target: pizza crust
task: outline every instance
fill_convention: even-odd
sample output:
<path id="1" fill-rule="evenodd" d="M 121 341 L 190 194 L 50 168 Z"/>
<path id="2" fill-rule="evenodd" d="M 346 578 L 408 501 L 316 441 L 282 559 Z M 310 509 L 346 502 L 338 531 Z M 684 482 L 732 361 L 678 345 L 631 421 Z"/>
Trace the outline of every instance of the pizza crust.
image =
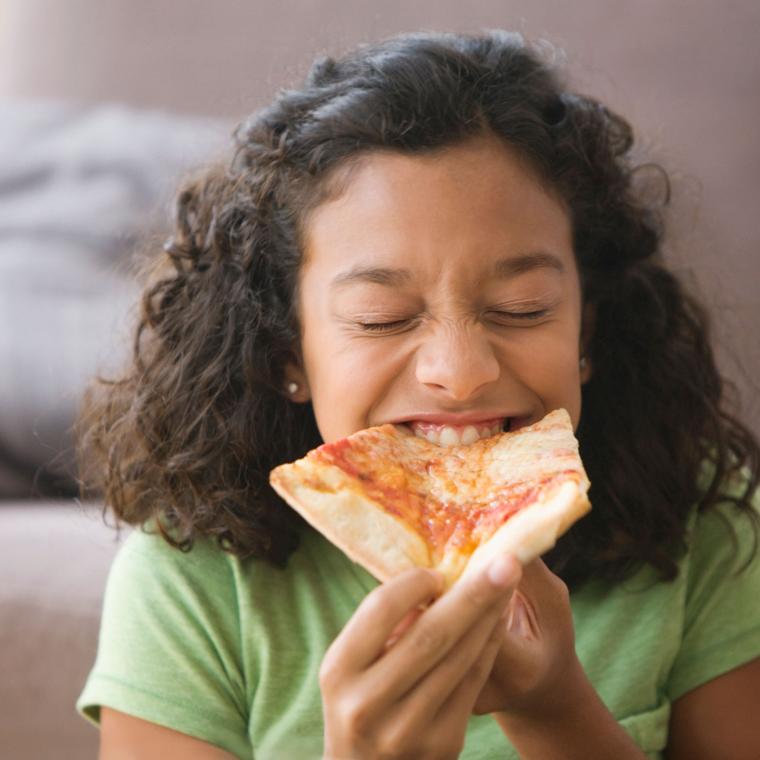
<path id="1" fill-rule="evenodd" d="M 552 491 L 542 494 L 538 500 L 512 517 L 496 531 L 490 539 L 479 546 L 468 560 L 462 577 L 473 575 L 481 571 L 499 556 L 512 554 L 523 564 L 527 564 L 553 547 L 558 539 L 572 524 L 589 511 L 591 506 L 587 496 L 588 482 L 573 479 L 562 483 Z"/>
<path id="2" fill-rule="evenodd" d="M 320 483 L 319 488 L 308 485 L 310 478 L 314 478 L 307 460 L 299 460 L 287 468 L 276 468 L 269 478 L 274 489 L 315 528 L 353 560 L 364 567 L 378 579 L 384 581 L 412 567 L 430 567 L 431 559 L 427 545 L 420 536 L 384 510 L 382 506 L 356 489 L 351 478 L 338 467 L 320 464 L 318 475 Z"/>

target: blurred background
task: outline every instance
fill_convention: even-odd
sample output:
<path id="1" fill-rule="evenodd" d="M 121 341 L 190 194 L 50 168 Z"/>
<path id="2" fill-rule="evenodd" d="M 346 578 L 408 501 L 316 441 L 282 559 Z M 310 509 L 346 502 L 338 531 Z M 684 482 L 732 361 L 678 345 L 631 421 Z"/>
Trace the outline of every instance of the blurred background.
<path id="1" fill-rule="evenodd" d="M 95 758 L 97 734 L 73 713 L 73 703 L 93 659 L 102 586 L 116 544 L 93 506 L 76 505 L 71 428 L 84 384 L 93 373 L 115 367 L 128 349 L 129 313 L 137 295 L 129 261 L 134 248 L 166 232 L 174 189 L 181 175 L 221 154 L 238 119 L 266 104 L 277 89 L 299 83 L 314 57 L 407 30 L 474 31 L 497 26 L 550 42 L 565 60 L 574 88 L 602 99 L 634 123 L 643 159 L 660 162 L 674 179 L 667 257 L 711 308 L 721 367 L 742 393 L 741 415 L 760 433 L 760 295 L 760 146 L 760 5 L 754 0 L 576 0 L 448 0 L 400 1 L 282 0 L 278 3 L 235 0 L 0 0 L 0 578 L 0 755 L 15 758 Z"/>

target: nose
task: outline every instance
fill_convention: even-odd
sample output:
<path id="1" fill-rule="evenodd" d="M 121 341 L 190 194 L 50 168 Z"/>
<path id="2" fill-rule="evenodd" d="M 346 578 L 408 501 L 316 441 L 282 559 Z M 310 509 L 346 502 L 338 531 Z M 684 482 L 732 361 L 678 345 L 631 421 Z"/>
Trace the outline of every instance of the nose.
<path id="1" fill-rule="evenodd" d="M 481 388 L 498 379 L 500 372 L 500 365 L 491 345 L 485 336 L 480 333 L 476 325 L 469 327 L 465 325 L 442 325 L 431 335 L 418 350 L 416 369 L 416 376 L 419 382 L 457 401 L 464 401 L 476 395 Z"/>

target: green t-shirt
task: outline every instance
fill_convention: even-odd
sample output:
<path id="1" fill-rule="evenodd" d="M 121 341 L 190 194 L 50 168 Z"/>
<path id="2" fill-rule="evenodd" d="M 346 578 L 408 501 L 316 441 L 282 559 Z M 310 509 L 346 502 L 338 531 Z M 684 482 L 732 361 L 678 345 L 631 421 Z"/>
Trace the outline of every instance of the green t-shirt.
<path id="1" fill-rule="evenodd" d="M 315 532 L 308 530 L 284 572 L 258 560 L 239 561 L 207 541 L 198 541 L 190 553 L 180 553 L 157 536 L 133 531 L 115 560 L 108 580 L 97 661 L 76 707 L 87 717 L 97 723 L 101 704 L 199 738 L 241 757 L 262 760 L 297 760 L 321 757 L 323 726 L 317 674 L 324 652 L 376 581 Z M 603 701 L 649 757 L 658 758 L 666 744 L 670 703 L 689 690 L 760 655 L 760 555 L 741 574 L 735 572 L 753 549 L 749 521 L 731 506 L 691 517 L 689 550 L 674 583 L 659 583 L 647 568 L 621 586 L 591 581 L 571 595 L 578 654 Z M 461 757 L 465 760 L 518 757 L 490 716 L 472 717 Z M 727 517 L 740 541 L 737 547 L 721 518 Z"/>

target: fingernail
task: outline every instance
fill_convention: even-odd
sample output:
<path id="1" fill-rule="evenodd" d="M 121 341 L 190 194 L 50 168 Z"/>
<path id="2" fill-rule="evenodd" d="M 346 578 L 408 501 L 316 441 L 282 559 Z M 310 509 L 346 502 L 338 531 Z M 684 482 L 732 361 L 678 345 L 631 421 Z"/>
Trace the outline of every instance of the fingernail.
<path id="1" fill-rule="evenodd" d="M 487 573 L 489 579 L 492 584 L 497 587 L 506 588 L 512 585 L 515 577 L 514 566 L 514 561 L 508 556 L 499 557 L 490 564 Z"/>

